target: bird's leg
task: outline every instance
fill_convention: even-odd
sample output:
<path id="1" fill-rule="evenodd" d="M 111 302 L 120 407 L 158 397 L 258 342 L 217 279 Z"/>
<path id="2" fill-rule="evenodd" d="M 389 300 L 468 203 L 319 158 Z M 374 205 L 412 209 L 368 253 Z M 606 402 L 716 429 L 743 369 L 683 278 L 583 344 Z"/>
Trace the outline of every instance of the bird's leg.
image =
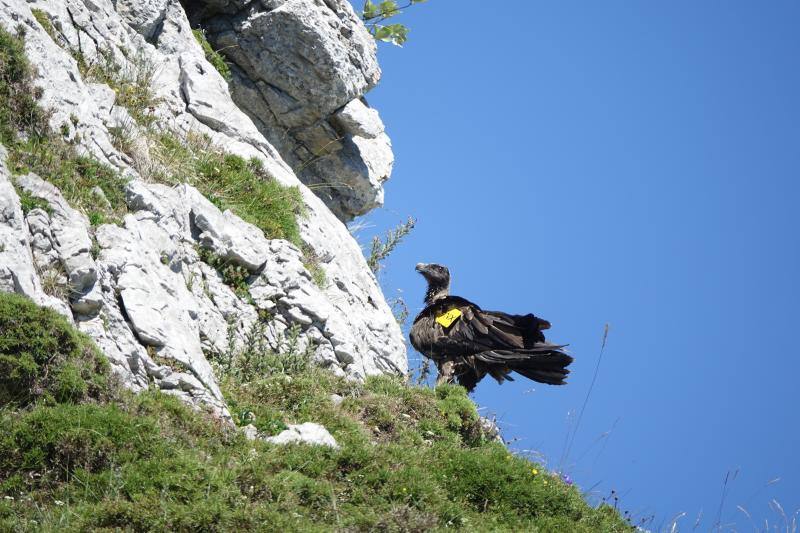
<path id="1" fill-rule="evenodd" d="M 452 383 L 453 377 L 454 365 L 454 361 L 447 361 L 441 362 L 437 361 L 438 375 L 436 386 L 440 385 L 444 383 Z"/>

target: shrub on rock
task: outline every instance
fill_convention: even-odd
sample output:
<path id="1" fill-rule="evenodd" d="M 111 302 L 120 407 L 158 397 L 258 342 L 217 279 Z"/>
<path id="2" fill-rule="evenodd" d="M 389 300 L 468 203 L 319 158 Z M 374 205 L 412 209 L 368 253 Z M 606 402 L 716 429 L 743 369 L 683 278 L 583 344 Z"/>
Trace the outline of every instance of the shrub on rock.
<path id="1" fill-rule="evenodd" d="M 89 338 L 75 330 L 66 319 L 51 309 L 41 307 L 22 295 L 2 293 L 0 297 L 0 407 L 9 405 L 24 406 L 40 399 L 51 402 L 66 403 L 77 403 L 93 399 L 101 399 L 110 395 L 111 379 L 109 364 Z"/>

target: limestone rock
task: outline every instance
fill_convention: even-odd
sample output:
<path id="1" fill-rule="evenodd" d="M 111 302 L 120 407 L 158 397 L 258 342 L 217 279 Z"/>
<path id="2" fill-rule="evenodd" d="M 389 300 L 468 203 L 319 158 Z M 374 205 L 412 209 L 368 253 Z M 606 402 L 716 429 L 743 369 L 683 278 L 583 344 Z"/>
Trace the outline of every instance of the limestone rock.
<path id="1" fill-rule="evenodd" d="M 135 30 L 147 39 L 151 39 L 159 29 L 164 19 L 170 0 L 116 0 L 115 6 L 117 11 L 124 20 Z"/>
<path id="2" fill-rule="evenodd" d="M 4 148 L 0 147 L 0 291 L 24 294 L 39 304 L 54 309 L 72 321 L 72 313 L 66 303 L 45 293 L 40 280 L 31 249 L 31 237 L 21 207 L 20 200 L 16 193 L 5 163 L 6 153 Z"/>
<path id="3" fill-rule="evenodd" d="M 289 425 L 287 429 L 275 436 L 263 438 L 265 441 L 273 444 L 282 445 L 301 443 L 313 445 L 325 446 L 338 449 L 339 446 L 334 438 L 323 425 L 310 422 L 297 425 Z"/>
<path id="4" fill-rule="evenodd" d="M 504 441 L 502 437 L 501 431 L 495 419 L 481 416 L 479 419 L 480 426 L 485 438 L 492 441 L 503 443 Z"/>
<path id="5" fill-rule="evenodd" d="M 258 437 L 258 430 L 253 424 L 249 424 L 241 428 L 241 430 L 247 440 L 256 440 Z"/>
<path id="6" fill-rule="evenodd" d="M 216 1 L 200 2 L 201 8 L 190 8 L 190 12 L 207 28 L 209 37 L 216 48 L 222 49 L 233 64 L 232 90 L 234 99 L 272 142 L 305 183 L 318 186 L 315 191 L 339 218 L 347 221 L 383 203 L 382 183 L 391 175 L 393 159 L 390 143 L 377 112 L 369 109 L 360 98 L 379 81 L 380 73 L 376 58 L 374 42 L 347 1 L 286 0 L 245 4 L 230 2 L 223 5 Z M 361 129 L 348 126 L 361 124 Z"/>
<path id="7" fill-rule="evenodd" d="M 43 227 L 44 220 L 40 218 L 40 235 L 47 235 L 50 239 L 49 247 L 57 252 L 59 264 L 64 267 L 67 277 L 66 286 L 73 309 L 78 313 L 86 315 L 97 311 L 103 303 L 95 286 L 97 279 L 97 268 L 91 254 L 92 243 L 87 231 L 88 223 L 84 216 L 70 206 L 56 187 L 33 174 L 16 177 L 17 184 L 33 197 L 46 201 L 51 211 L 48 218 L 49 227 Z"/>
<path id="8" fill-rule="evenodd" d="M 179 0 L 5 0 L 0 2 L 0 25 L 13 32 L 21 24 L 25 28 L 25 46 L 31 64 L 36 67 L 41 105 L 51 111 L 51 125 L 82 153 L 112 168 L 130 180 L 125 193 L 128 212 L 120 224 L 92 227 L 85 215 L 42 175 L 11 176 L 5 165 L 6 153 L 0 148 L 0 290 L 24 294 L 72 319 L 79 329 L 91 336 L 109 359 L 113 369 L 133 391 L 153 386 L 231 422 L 209 355 L 240 348 L 255 332 L 274 350 L 284 348 L 287 335 L 297 333 L 298 348 L 335 373 L 358 380 L 372 374 L 406 371 L 405 345 L 399 328 L 357 244 L 337 217 L 345 219 L 380 202 L 380 184 L 391 169 L 391 150 L 378 115 L 360 98 L 380 77 L 373 42 L 345 0 L 241 0 L 186 2 L 193 20 L 216 32 L 215 45 L 233 38 L 239 47 L 230 57 L 237 77 L 232 85 L 234 96 L 250 86 L 257 96 L 247 105 L 232 95 L 192 35 L 188 16 Z M 257 158 L 268 173 L 282 184 L 299 187 L 307 215 L 300 220 L 301 235 L 309 255 L 287 242 L 268 238 L 234 213 L 221 211 L 191 186 L 155 184 L 162 167 L 154 160 L 147 141 L 148 128 L 137 123 L 113 89 L 96 78 L 84 78 L 75 57 L 95 67 L 109 62 L 118 72 L 143 76 L 153 93 L 153 106 L 139 111 L 153 121 L 151 130 L 206 137 L 216 148 L 245 158 Z M 330 144 L 334 152 L 319 160 L 350 182 L 348 189 L 325 197 L 332 210 L 300 181 L 290 165 L 309 169 L 313 166 L 294 153 L 304 138 L 308 143 Z M 198 250 L 205 249 L 245 269 L 248 295 L 235 292 L 216 269 L 202 261 Z M 48 209 L 33 209 L 24 215 L 15 187 L 47 202 Z M 120 150 L 111 130 L 126 127 L 134 141 L 128 153 Z M 318 286 L 309 273 L 305 261 L 313 255 L 325 274 L 324 286 Z M 49 34 L 30 12 L 40 8 L 49 17 L 54 33 Z M 340 178 L 307 174 L 303 179 L 311 183 Z M 269 119 L 270 112 L 283 108 L 285 117 Z M 60 293 L 51 290 L 55 280 L 67 289 Z M 93 193 L 100 206 L 109 200 Z"/>

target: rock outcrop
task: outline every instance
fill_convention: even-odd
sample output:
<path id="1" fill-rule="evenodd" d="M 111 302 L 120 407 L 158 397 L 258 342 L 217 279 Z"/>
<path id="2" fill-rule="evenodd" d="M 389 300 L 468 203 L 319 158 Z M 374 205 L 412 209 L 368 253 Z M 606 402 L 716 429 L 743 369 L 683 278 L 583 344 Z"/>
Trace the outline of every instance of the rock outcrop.
<path id="1" fill-rule="evenodd" d="M 324 426 L 315 423 L 307 422 L 302 424 L 292 425 L 277 435 L 271 437 L 267 437 L 263 440 L 274 444 L 283 445 L 301 443 L 328 447 L 336 449 L 340 448 L 335 439 Z"/>
<path id="2" fill-rule="evenodd" d="M 243 345 L 257 322 L 266 341 L 278 351 L 290 328 L 297 329 L 301 346 L 308 347 L 317 363 L 359 380 L 370 374 L 406 371 L 405 349 L 400 330 L 359 248 L 342 222 L 381 203 L 381 183 L 391 170 L 391 147 L 376 112 L 365 105 L 362 96 L 380 78 L 372 41 L 348 5 L 340 0 L 235 1 L 186 2 L 202 6 L 188 14 L 204 24 L 218 45 L 230 42 L 234 74 L 232 89 L 208 61 L 192 33 L 186 10 L 177 0 L 85 0 L 45 1 L 0 0 L 0 24 L 9 31 L 24 27 L 27 56 L 38 71 L 36 83 L 42 90 L 41 106 L 52 110 L 51 125 L 83 152 L 128 178 L 125 194 L 127 213 L 118 224 L 92 226 L 85 213 L 70 205 L 46 175 L 12 175 L 0 151 L 0 290 L 22 293 L 61 312 L 96 341 L 130 389 L 152 385 L 229 419 L 208 355 Z M 321 288 L 304 265 L 303 251 L 286 241 L 271 238 L 230 211 L 222 211 L 189 184 L 173 186 L 158 184 L 136 120 L 120 102 L 120 95 L 102 81 L 85 78 L 76 58 L 89 64 L 111 60 L 123 73 L 146 69 L 155 98 L 148 115 L 153 125 L 180 136 L 203 135 L 217 149 L 248 159 L 256 158 L 272 178 L 301 190 L 306 213 L 300 220 L 301 237 L 308 251 L 317 258 L 327 280 Z M 246 272 L 246 295 L 227 285 L 219 272 L 201 258 L 207 252 Z M 126 152 L 118 148 L 111 133 L 122 126 L 133 129 L 134 147 Z M 22 213 L 19 194 L 29 195 L 47 206 Z M 297 177 L 310 184 L 350 183 L 343 189 L 307 188 Z M 33 16 L 31 8 L 47 15 L 49 29 Z M 321 157 L 318 148 L 333 138 L 337 139 Z"/>
<path id="3" fill-rule="evenodd" d="M 190 16 L 204 27 L 210 40 L 233 64 L 232 97 L 275 146 L 304 183 L 310 186 L 340 219 L 347 221 L 383 203 L 382 183 L 391 175 L 393 160 L 391 144 L 377 112 L 366 104 L 363 95 L 377 83 L 381 75 L 375 53 L 375 43 L 346 0 L 274 0 L 267 2 L 223 2 L 209 0 L 195 3 L 198 7 L 190 8 Z"/>

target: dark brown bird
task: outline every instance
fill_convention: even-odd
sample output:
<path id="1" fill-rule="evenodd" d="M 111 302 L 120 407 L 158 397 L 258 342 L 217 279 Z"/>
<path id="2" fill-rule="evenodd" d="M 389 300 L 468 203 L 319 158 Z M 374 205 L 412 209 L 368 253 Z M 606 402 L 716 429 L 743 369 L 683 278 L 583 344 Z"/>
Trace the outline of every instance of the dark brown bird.
<path id="1" fill-rule="evenodd" d="M 569 372 L 567 367 L 574 359 L 562 351 L 563 346 L 547 342 L 541 330 L 550 328 L 550 323 L 531 314 L 515 315 L 494 311 L 485 311 L 466 299 L 449 294 L 450 272 L 442 265 L 421 263 L 415 267 L 427 280 L 428 286 L 425 298 L 426 306 L 415 319 L 410 332 L 410 340 L 415 349 L 436 363 L 439 373 L 437 383 L 456 381 L 470 392 L 488 373 L 500 383 L 506 380 L 512 381 L 511 372 L 515 372 L 535 381 L 555 385 L 563 385 Z"/>

